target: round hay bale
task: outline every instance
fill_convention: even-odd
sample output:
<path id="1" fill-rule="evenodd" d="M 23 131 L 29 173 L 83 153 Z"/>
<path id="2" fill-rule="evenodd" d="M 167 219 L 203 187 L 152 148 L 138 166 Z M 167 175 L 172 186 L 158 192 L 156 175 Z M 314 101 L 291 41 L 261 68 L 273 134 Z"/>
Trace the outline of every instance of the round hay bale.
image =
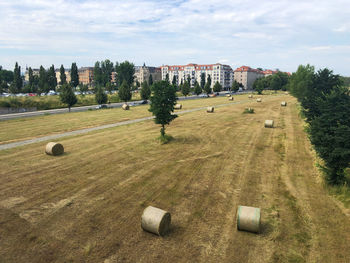
<path id="1" fill-rule="evenodd" d="M 249 95 L 248 98 L 253 98 L 253 95 Z"/>
<path id="2" fill-rule="evenodd" d="M 214 107 L 207 107 L 207 112 L 209 113 L 213 113 L 214 111 Z"/>
<path id="3" fill-rule="evenodd" d="M 274 124 L 274 121 L 272 120 L 265 120 L 265 125 L 264 123 L 265 128 L 273 128 Z"/>
<path id="4" fill-rule="evenodd" d="M 286 101 L 282 101 L 281 104 L 281 106 L 285 106 L 283 107 L 287 106 L 287 102 Z"/>
<path id="5" fill-rule="evenodd" d="M 182 109 L 182 104 L 176 104 L 174 108 L 174 109 L 178 109 L 176 110 L 181 109 Z"/>
<path id="6" fill-rule="evenodd" d="M 285 95 L 289 95 L 289 93 L 288 92 L 284 92 Z"/>
<path id="7" fill-rule="evenodd" d="M 46 146 L 45 150 L 46 154 L 54 156 L 56 156 L 60 155 L 64 153 L 64 148 L 62 144 L 54 142 L 49 142 Z"/>
<path id="8" fill-rule="evenodd" d="M 231 95 L 229 98 L 230 101 L 233 101 L 234 99 L 233 95 L 232 97 Z"/>
<path id="9" fill-rule="evenodd" d="M 124 109 L 125 110 L 129 110 L 129 105 L 125 103 L 122 105 L 123 110 Z"/>
<path id="10" fill-rule="evenodd" d="M 258 233 L 260 232 L 261 218 L 260 212 L 260 208 L 251 207 L 245 206 L 238 206 L 237 215 L 237 229 L 240 230 Z"/>
<path id="11" fill-rule="evenodd" d="M 171 217 L 170 213 L 161 209 L 155 207 L 149 206 L 148 207 L 144 209 L 141 219 L 141 226 L 143 230 L 153 233 L 160 236 L 164 236 L 169 230 L 171 221 Z"/>
<path id="12" fill-rule="evenodd" d="M 262 102 L 262 99 L 261 98 L 257 98 L 257 102 Z"/>
<path id="13" fill-rule="evenodd" d="M 229 94 L 227 94 L 226 97 L 231 97 L 231 95 Z"/>

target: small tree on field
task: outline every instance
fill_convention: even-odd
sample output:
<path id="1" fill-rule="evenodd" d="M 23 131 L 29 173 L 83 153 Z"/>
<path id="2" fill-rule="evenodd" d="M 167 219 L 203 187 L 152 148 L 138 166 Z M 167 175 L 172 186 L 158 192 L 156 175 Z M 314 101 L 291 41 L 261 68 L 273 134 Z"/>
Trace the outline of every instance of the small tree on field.
<path id="1" fill-rule="evenodd" d="M 217 81 L 214 85 L 213 90 L 215 92 L 220 92 L 222 89 L 222 85 L 218 82 Z"/>
<path id="2" fill-rule="evenodd" d="M 119 98 L 123 101 L 125 102 L 130 101 L 130 100 L 132 96 L 130 87 L 126 81 L 125 79 L 122 83 L 122 84 L 119 89 Z"/>
<path id="3" fill-rule="evenodd" d="M 176 93 L 176 89 L 174 86 L 170 85 L 168 81 L 160 81 L 152 85 L 151 89 L 153 93 L 150 99 L 151 103 L 149 111 L 155 116 L 154 120 L 156 124 L 160 124 L 162 127 L 160 131 L 161 133 L 161 138 L 165 139 L 165 125 L 169 125 L 171 121 L 175 119 L 178 116 L 172 113 L 177 100 Z"/>
<path id="4" fill-rule="evenodd" d="M 190 92 L 190 86 L 189 82 L 185 81 L 185 82 L 182 86 L 182 87 L 181 91 L 184 96 L 187 96 Z"/>
<path id="5" fill-rule="evenodd" d="M 207 95 L 209 95 L 211 92 L 211 88 L 209 82 L 207 82 L 204 87 L 204 90 Z"/>
<path id="6" fill-rule="evenodd" d="M 77 99 L 70 85 L 66 84 L 63 84 L 60 90 L 60 98 L 61 102 L 68 105 L 69 111 L 70 112 L 71 107 L 77 103 Z"/>
<path id="7" fill-rule="evenodd" d="M 151 90 L 150 87 L 146 81 L 144 81 L 141 85 L 141 89 L 140 93 L 142 101 L 143 100 L 148 100 L 151 94 Z"/>
<path id="8" fill-rule="evenodd" d="M 235 80 L 234 80 L 231 87 L 231 91 L 233 92 L 237 92 L 239 90 L 240 84 L 240 83 Z"/>
<path id="9" fill-rule="evenodd" d="M 194 91 L 197 96 L 202 93 L 202 90 L 198 82 L 196 82 L 195 86 Z"/>
<path id="10" fill-rule="evenodd" d="M 95 95 L 95 99 L 98 104 L 104 104 L 106 103 L 108 98 L 104 91 L 102 87 L 98 87 L 97 90 L 96 94 Z"/>

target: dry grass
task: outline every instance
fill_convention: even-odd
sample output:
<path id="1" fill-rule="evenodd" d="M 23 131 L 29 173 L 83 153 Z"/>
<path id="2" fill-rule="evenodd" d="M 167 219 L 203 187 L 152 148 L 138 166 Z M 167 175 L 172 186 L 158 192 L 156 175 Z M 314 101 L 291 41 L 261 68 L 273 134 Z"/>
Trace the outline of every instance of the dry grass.
<path id="1" fill-rule="evenodd" d="M 312 162 L 312 153 L 299 118 L 294 99 L 286 95 L 289 107 L 280 109 L 280 97 L 264 98 L 264 104 L 250 102 L 219 108 L 212 114 L 201 111 L 180 115 L 167 129 L 167 133 L 175 137 L 169 144 L 161 145 L 156 139 L 159 135 L 159 127 L 151 121 L 113 128 L 60 140 L 65 146 L 65 154 L 53 159 L 43 153 L 44 142 L 0 152 L 0 262 L 201 262 L 348 262 L 350 258 L 350 220 L 334 202 L 316 178 L 317 171 Z M 172 215 L 172 227 L 168 236 L 161 238 L 141 230 L 140 219 L 143 209 L 149 204 L 169 211 Z M 236 231 L 235 211 L 238 205 L 262 207 L 262 233 L 258 235 Z M 276 129 L 263 129 L 262 121 L 268 118 L 276 119 Z M 256 114 L 242 114 L 243 109 L 254 103 Z"/>

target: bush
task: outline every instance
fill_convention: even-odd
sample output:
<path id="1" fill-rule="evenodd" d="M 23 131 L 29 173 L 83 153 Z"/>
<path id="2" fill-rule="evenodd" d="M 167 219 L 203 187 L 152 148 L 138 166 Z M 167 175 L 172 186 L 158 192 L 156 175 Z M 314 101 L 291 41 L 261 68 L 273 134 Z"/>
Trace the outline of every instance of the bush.
<path id="1" fill-rule="evenodd" d="M 244 112 L 242 113 L 245 114 L 254 114 L 255 113 L 253 108 L 245 108 Z"/>

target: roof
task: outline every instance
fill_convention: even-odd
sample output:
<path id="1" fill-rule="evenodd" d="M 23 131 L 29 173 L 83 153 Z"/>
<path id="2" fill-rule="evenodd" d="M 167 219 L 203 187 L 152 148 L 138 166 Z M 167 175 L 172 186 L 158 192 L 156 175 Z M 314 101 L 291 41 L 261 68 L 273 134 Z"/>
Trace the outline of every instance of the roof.
<path id="1" fill-rule="evenodd" d="M 258 70 L 259 69 L 254 69 L 248 66 L 242 66 L 233 71 L 236 72 L 253 72 L 257 73 L 262 74 L 262 71 Z"/>

